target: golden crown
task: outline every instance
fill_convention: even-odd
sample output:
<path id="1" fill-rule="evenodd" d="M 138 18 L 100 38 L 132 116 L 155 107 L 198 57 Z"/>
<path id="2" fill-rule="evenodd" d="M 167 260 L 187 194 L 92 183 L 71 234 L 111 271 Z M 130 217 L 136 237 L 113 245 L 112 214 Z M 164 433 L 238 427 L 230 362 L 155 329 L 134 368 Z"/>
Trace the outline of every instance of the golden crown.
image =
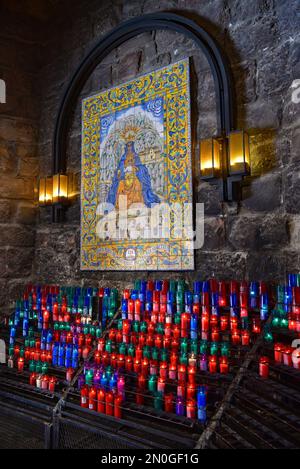
<path id="1" fill-rule="evenodd" d="M 140 130 L 138 126 L 130 124 L 120 131 L 120 137 L 127 143 L 135 140 L 136 135 L 139 131 Z"/>

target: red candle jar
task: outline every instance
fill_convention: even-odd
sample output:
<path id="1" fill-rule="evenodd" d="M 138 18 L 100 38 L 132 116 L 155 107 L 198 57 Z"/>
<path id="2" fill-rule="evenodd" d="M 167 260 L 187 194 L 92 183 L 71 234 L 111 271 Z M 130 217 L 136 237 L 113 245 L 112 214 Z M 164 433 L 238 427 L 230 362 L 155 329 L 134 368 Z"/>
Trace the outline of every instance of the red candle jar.
<path id="1" fill-rule="evenodd" d="M 196 418 L 196 401 L 194 399 L 190 399 L 187 401 L 186 408 L 187 418 L 194 419 Z"/>
<path id="2" fill-rule="evenodd" d="M 169 367 L 169 379 L 174 380 L 176 379 L 177 367 L 178 366 L 170 364 Z"/>
<path id="3" fill-rule="evenodd" d="M 260 334 L 261 330 L 261 322 L 259 318 L 253 318 L 252 327 L 252 329 L 253 333 L 258 334 Z"/>
<path id="4" fill-rule="evenodd" d="M 213 327 L 211 335 L 212 341 L 213 342 L 219 342 L 220 338 L 220 334 L 218 329 L 217 327 Z"/>
<path id="5" fill-rule="evenodd" d="M 24 357 L 19 357 L 17 361 L 17 365 L 18 369 L 19 372 L 23 372 L 24 368 Z"/>
<path id="6" fill-rule="evenodd" d="M 66 336 L 66 340 L 67 344 L 72 344 L 73 342 L 73 336 L 72 332 L 68 332 Z"/>
<path id="7" fill-rule="evenodd" d="M 121 330 L 117 330 L 116 335 L 116 341 L 117 343 L 121 343 L 123 339 L 123 335 Z"/>
<path id="8" fill-rule="evenodd" d="M 125 367 L 126 371 L 131 372 L 133 369 L 133 360 L 131 356 L 127 356 L 129 357 L 126 357 L 125 362 Z"/>
<path id="9" fill-rule="evenodd" d="M 125 368 L 125 355 L 123 354 L 119 354 L 117 358 L 117 366 L 119 370 Z"/>
<path id="10" fill-rule="evenodd" d="M 227 374 L 229 370 L 228 359 L 228 357 L 226 356 L 222 356 L 220 359 L 219 365 L 220 369 L 220 373 L 223 374 Z"/>
<path id="11" fill-rule="evenodd" d="M 163 378 L 161 379 L 166 380 L 167 378 L 168 372 L 167 374 L 168 368 L 167 362 L 162 362 L 161 361 L 159 370 L 160 378 Z"/>
<path id="12" fill-rule="evenodd" d="M 31 384 L 29 385 L 36 386 L 36 380 L 37 374 L 34 372 L 30 374 L 29 382 Z"/>
<path id="13" fill-rule="evenodd" d="M 143 358 L 141 366 L 141 371 L 143 376 L 147 377 L 149 373 L 149 362 L 148 358 Z"/>
<path id="14" fill-rule="evenodd" d="M 232 336 L 231 334 L 232 339 L 232 343 L 235 345 L 239 345 L 240 344 L 241 336 L 239 331 L 237 330 L 233 331 L 232 332 Z"/>
<path id="15" fill-rule="evenodd" d="M 157 324 L 158 320 L 158 312 L 152 311 L 151 314 L 151 323 L 153 324 Z"/>
<path id="16" fill-rule="evenodd" d="M 49 377 L 46 375 L 45 374 L 42 378 L 41 387 L 44 390 L 48 390 L 49 382 Z"/>
<path id="17" fill-rule="evenodd" d="M 179 382 L 177 386 L 177 395 L 178 397 L 182 397 L 184 400 L 186 392 L 185 383 L 183 382 Z"/>
<path id="18" fill-rule="evenodd" d="M 192 306 L 192 312 L 197 315 L 201 314 L 200 313 L 200 303 L 194 303 Z"/>
<path id="19" fill-rule="evenodd" d="M 132 299 L 128 299 L 128 316 L 129 314 L 133 315 L 134 311 L 134 300 Z M 124 322 L 123 323 L 124 325 Z"/>
<path id="20" fill-rule="evenodd" d="M 190 328 L 190 314 L 186 313 L 182 313 L 181 316 L 181 337 L 185 338 L 189 336 Z"/>
<path id="21" fill-rule="evenodd" d="M 197 370 L 195 366 L 189 366 L 188 369 L 188 382 L 191 384 L 195 384 L 196 380 L 196 372 Z"/>
<path id="22" fill-rule="evenodd" d="M 209 357 L 209 362 L 208 364 L 209 368 L 209 372 L 212 373 L 216 373 L 217 371 L 217 356 L 213 355 L 212 355 L 210 356 Z"/>
<path id="23" fill-rule="evenodd" d="M 105 394 L 106 394 L 104 389 L 99 389 L 97 393 L 97 410 L 98 412 L 105 413 Z"/>
<path id="24" fill-rule="evenodd" d="M 265 356 L 264 356 L 260 358 L 259 363 L 259 375 L 264 378 L 268 378 L 269 374 L 269 358 Z"/>
<path id="25" fill-rule="evenodd" d="M 155 339 L 154 341 L 155 347 L 160 348 L 162 348 L 163 344 L 163 336 L 161 334 L 157 334 L 156 336 L 155 334 Z"/>
<path id="26" fill-rule="evenodd" d="M 133 368 L 134 366 L 134 371 L 135 373 L 139 373 L 141 368 L 141 363 L 139 359 L 135 359 L 134 361 Z"/>
<path id="27" fill-rule="evenodd" d="M 245 346 L 249 346 L 250 342 L 250 332 L 247 330 L 243 330 L 241 334 L 242 345 Z"/>
<path id="28" fill-rule="evenodd" d="M 154 338 L 153 334 L 148 333 L 146 337 L 146 345 L 150 347 L 152 347 L 154 344 Z"/>
<path id="29" fill-rule="evenodd" d="M 91 350 L 91 347 L 89 346 L 84 346 L 82 352 L 83 359 L 87 359 L 89 354 Z"/>
<path id="30" fill-rule="evenodd" d="M 99 340 L 98 338 L 98 343 L 97 348 L 99 352 L 103 352 L 105 348 L 105 340 L 104 338 L 100 338 Z"/>
<path id="31" fill-rule="evenodd" d="M 173 338 L 172 342 L 171 343 L 171 350 L 175 352 L 177 352 L 179 348 L 180 344 L 178 339 Z"/>
<path id="32" fill-rule="evenodd" d="M 54 322 L 58 321 L 58 304 L 56 301 L 54 304 L 53 302 L 52 310 L 52 314 L 53 320 Z"/>
<path id="33" fill-rule="evenodd" d="M 221 331 L 227 331 L 229 323 L 229 321 L 228 316 L 222 315 L 220 318 L 220 325 Z"/>
<path id="34" fill-rule="evenodd" d="M 207 314 L 202 314 L 201 323 L 201 330 L 204 332 L 208 332 L 209 330 L 209 314 L 205 313 Z"/>
<path id="35" fill-rule="evenodd" d="M 42 362 L 46 362 L 47 360 L 47 353 L 46 351 L 42 351 L 40 355 L 40 359 Z"/>
<path id="36" fill-rule="evenodd" d="M 114 342 L 116 338 L 116 330 L 114 329 L 110 329 L 109 332 L 109 340 L 113 341 Z"/>
<path id="37" fill-rule="evenodd" d="M 230 328 L 232 332 L 233 332 L 238 330 L 238 319 L 239 318 L 234 317 L 230 318 Z"/>
<path id="38" fill-rule="evenodd" d="M 120 395 L 116 395 L 114 401 L 114 417 L 118 418 L 122 418 L 122 396 Z"/>
<path id="39" fill-rule="evenodd" d="M 34 359 L 35 361 L 39 361 L 40 359 L 40 350 L 36 349 L 34 351 Z"/>
<path id="40" fill-rule="evenodd" d="M 114 416 L 114 396 L 112 391 L 108 391 L 106 394 L 105 401 L 105 411 L 106 415 Z"/>
<path id="41" fill-rule="evenodd" d="M 143 376 L 145 375 L 140 374 L 138 377 L 138 388 L 141 390 L 145 390 L 146 388 L 147 381 L 147 377 Z"/>
<path id="42" fill-rule="evenodd" d="M 212 314 L 210 318 L 210 324 L 212 328 L 216 328 L 218 325 L 218 316 L 214 314 Z"/>
<path id="43" fill-rule="evenodd" d="M 283 355 L 284 345 L 281 343 L 275 343 L 274 346 L 274 359 L 277 363 L 281 363 L 283 359 Z"/>
<path id="44" fill-rule="evenodd" d="M 92 386 L 89 391 L 89 397 L 88 406 L 89 410 L 97 411 L 97 391 L 95 387 L 93 386 Z"/>
<path id="45" fill-rule="evenodd" d="M 157 375 L 158 373 L 158 364 L 156 360 L 151 360 L 150 363 L 150 375 Z"/>
<path id="46" fill-rule="evenodd" d="M 113 368 L 117 368 L 118 362 L 118 355 L 116 353 L 112 353 L 110 356 L 110 361 L 111 365 Z"/>
<path id="47" fill-rule="evenodd" d="M 196 391 L 196 387 L 195 384 L 188 384 L 187 389 L 187 393 L 186 391 L 187 397 L 187 399 L 191 399 L 195 398 Z"/>
<path id="48" fill-rule="evenodd" d="M 291 366 L 292 366 L 292 353 L 294 349 L 292 347 L 288 346 L 284 348 L 283 353 L 283 361 L 284 365 Z"/>
<path id="49" fill-rule="evenodd" d="M 145 346 L 146 342 L 146 337 L 147 337 L 145 333 L 140 333 L 138 336 L 138 345 L 143 348 Z"/>
<path id="50" fill-rule="evenodd" d="M 85 337 L 85 345 L 89 347 L 93 346 L 92 345 L 92 336 L 89 334 L 88 333 Z"/>
<path id="51" fill-rule="evenodd" d="M 71 368 L 67 368 L 66 373 L 66 381 L 70 383 L 72 380 L 74 372 L 74 369 L 70 367 Z"/>
<path id="52" fill-rule="evenodd" d="M 81 390 L 80 392 L 81 396 L 81 407 L 86 408 L 88 408 L 88 399 L 89 393 L 88 386 L 86 385 L 84 385 Z"/>
<path id="53" fill-rule="evenodd" d="M 102 360 L 101 360 L 103 365 L 106 366 L 108 366 L 110 363 L 110 354 L 106 351 L 102 353 Z"/>
<path id="54" fill-rule="evenodd" d="M 170 357 L 170 361 L 171 365 L 177 366 L 178 361 L 178 357 L 177 353 L 173 352 L 172 352 Z"/>
<path id="55" fill-rule="evenodd" d="M 180 329 L 179 325 L 173 325 L 173 331 L 172 329 L 173 334 L 173 338 L 175 339 L 179 339 L 180 337 Z"/>
<path id="56" fill-rule="evenodd" d="M 143 351 L 141 347 L 139 345 L 137 348 L 136 346 L 135 353 L 135 358 L 138 360 L 142 360 L 143 356 Z"/>
<path id="57" fill-rule="evenodd" d="M 171 348 L 172 342 L 172 338 L 170 337 L 163 336 L 163 348 L 167 348 L 167 349 Z"/>
<path id="58" fill-rule="evenodd" d="M 52 353 L 51 352 L 47 352 L 47 361 L 48 363 L 52 363 Z"/>
<path id="59" fill-rule="evenodd" d="M 98 351 L 96 351 L 94 355 L 94 360 L 97 365 L 100 365 L 101 363 L 101 353 Z"/>
<path id="60" fill-rule="evenodd" d="M 78 345 L 79 347 L 83 347 L 83 346 L 85 342 L 85 337 L 83 333 L 79 333 L 81 334 L 78 334 Z M 105 341 L 104 339 L 99 339 L 99 341 L 100 343 L 100 340 L 103 340 L 105 345 Z"/>
<path id="61" fill-rule="evenodd" d="M 163 323 L 165 323 L 165 312 L 161 309 L 159 313 L 158 314 L 158 322 Z"/>
<path id="62" fill-rule="evenodd" d="M 48 383 L 49 391 L 53 393 L 55 392 L 56 381 L 57 383 L 56 377 L 50 377 L 49 380 L 49 385 Z"/>
<path id="63" fill-rule="evenodd" d="M 159 392 L 164 393 L 165 391 L 165 380 L 159 377 L 158 379 L 157 390 Z"/>
<path id="64" fill-rule="evenodd" d="M 136 345 L 137 345 L 139 341 L 138 336 L 138 334 L 134 332 L 131 332 L 130 339 L 130 343 Z"/>
<path id="65" fill-rule="evenodd" d="M 130 297 L 130 291 L 129 289 L 125 289 L 123 292 L 123 298 L 125 299 L 129 299 Z"/>
<path id="66" fill-rule="evenodd" d="M 186 366 L 182 364 L 181 363 L 178 367 L 178 381 L 186 381 Z"/>
<path id="67" fill-rule="evenodd" d="M 25 361 L 28 361 L 30 358 L 30 349 L 31 348 L 27 347 L 26 346 L 24 355 Z"/>
<path id="68" fill-rule="evenodd" d="M 219 289 L 218 287 L 219 293 L 219 306 L 222 307 L 226 306 L 227 304 L 227 296 L 226 287 L 226 283 L 222 281 L 223 282 L 219 282 Z"/>
<path id="69" fill-rule="evenodd" d="M 164 409 L 166 412 L 173 413 L 174 407 L 174 395 L 171 393 L 169 393 L 164 396 Z"/>

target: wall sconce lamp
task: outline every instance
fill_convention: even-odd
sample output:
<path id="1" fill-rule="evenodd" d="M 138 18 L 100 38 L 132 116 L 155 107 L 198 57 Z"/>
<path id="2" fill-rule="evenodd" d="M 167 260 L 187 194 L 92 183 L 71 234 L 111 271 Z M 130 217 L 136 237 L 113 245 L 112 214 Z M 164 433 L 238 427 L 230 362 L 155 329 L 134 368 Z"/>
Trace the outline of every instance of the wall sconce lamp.
<path id="1" fill-rule="evenodd" d="M 224 138 L 211 138 L 200 141 L 200 179 L 208 181 L 213 184 L 220 184 L 222 193 L 222 197 L 224 201 L 239 201 L 241 198 L 241 191 L 243 178 L 250 174 L 250 165 L 249 136 L 245 131 L 234 131 Z"/>
<path id="2" fill-rule="evenodd" d="M 42 177 L 39 180 L 39 205 L 42 207 L 49 206 L 53 206 L 53 222 L 62 221 L 64 211 L 67 206 L 71 204 L 71 203 L 79 193 L 77 175 L 73 173 L 66 174 L 56 174 L 52 176 Z"/>

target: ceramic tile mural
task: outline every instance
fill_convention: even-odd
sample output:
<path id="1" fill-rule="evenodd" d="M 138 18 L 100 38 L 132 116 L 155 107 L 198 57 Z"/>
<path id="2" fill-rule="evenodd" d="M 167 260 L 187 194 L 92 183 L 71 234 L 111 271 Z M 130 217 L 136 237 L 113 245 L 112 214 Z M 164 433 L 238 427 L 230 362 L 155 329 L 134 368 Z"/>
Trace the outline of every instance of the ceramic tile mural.
<path id="1" fill-rule="evenodd" d="M 83 101 L 82 116 L 81 234 L 81 270 L 187 270 L 195 268 L 190 233 L 177 228 L 176 219 L 182 217 L 183 207 L 192 202 L 192 172 L 190 138 L 190 112 L 189 61 L 187 59 L 139 77 L 131 81 L 87 98 Z M 185 212 L 185 224 L 192 226 L 192 210 Z M 166 220 L 170 220 L 169 228 L 165 227 Z"/>

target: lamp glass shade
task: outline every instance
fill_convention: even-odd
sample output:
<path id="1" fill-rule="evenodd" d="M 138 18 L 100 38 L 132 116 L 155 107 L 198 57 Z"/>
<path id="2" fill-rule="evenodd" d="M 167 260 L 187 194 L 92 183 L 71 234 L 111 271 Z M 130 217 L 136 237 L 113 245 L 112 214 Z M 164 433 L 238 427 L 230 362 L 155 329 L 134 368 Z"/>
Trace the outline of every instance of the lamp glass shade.
<path id="1" fill-rule="evenodd" d="M 52 203 L 52 198 L 53 184 L 52 177 L 41 177 L 39 181 L 39 205 L 43 206 L 44 205 L 48 205 Z"/>
<path id="2" fill-rule="evenodd" d="M 61 203 L 67 200 L 68 196 L 68 178 L 66 175 L 60 174 L 55 174 L 53 177 L 53 203 Z"/>
<path id="3" fill-rule="evenodd" d="M 200 175 L 201 179 L 211 179 L 219 176 L 221 168 L 221 143 L 216 139 L 213 138 L 209 139 L 205 139 L 200 142 Z"/>
<path id="4" fill-rule="evenodd" d="M 77 174 L 73 173 L 69 173 L 68 176 L 68 199 L 73 199 L 79 194 L 78 183 L 78 179 Z"/>
<path id="5" fill-rule="evenodd" d="M 249 138 L 248 134 L 244 131 L 230 132 L 228 139 L 229 141 L 229 174 L 232 175 L 236 174 L 245 175 L 249 174 L 250 170 L 250 161 L 249 142 Z"/>

